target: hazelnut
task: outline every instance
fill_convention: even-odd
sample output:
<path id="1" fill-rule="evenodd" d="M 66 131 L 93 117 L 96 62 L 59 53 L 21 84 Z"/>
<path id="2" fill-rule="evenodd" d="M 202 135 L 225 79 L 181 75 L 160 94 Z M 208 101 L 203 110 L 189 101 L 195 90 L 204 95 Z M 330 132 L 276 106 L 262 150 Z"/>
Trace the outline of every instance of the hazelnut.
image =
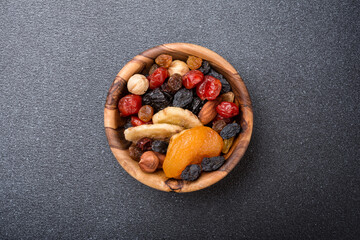
<path id="1" fill-rule="evenodd" d="M 135 74 L 128 80 L 127 85 L 128 91 L 134 94 L 138 95 L 142 95 L 146 92 L 149 87 L 149 82 L 147 78 L 144 75 L 140 74 Z"/>
<path id="2" fill-rule="evenodd" d="M 165 159 L 166 155 L 162 154 L 158 152 L 154 152 L 158 158 L 159 159 L 159 163 L 158 168 L 162 168 L 163 163 Z"/>
<path id="3" fill-rule="evenodd" d="M 159 159 L 153 151 L 147 151 L 143 153 L 140 159 L 139 166 L 141 170 L 147 173 L 151 173 L 155 171 L 158 167 L 159 163 Z"/>
<path id="4" fill-rule="evenodd" d="M 178 60 L 174 60 L 171 64 L 168 70 L 170 76 L 176 73 L 180 74 L 182 76 L 189 71 L 189 69 L 186 63 L 182 61 Z"/>

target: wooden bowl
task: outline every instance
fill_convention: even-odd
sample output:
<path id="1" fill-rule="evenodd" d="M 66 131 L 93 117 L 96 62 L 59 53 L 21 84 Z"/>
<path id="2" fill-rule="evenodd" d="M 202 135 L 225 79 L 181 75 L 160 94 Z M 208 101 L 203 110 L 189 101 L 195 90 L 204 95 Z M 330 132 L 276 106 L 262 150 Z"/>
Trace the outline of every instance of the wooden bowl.
<path id="1" fill-rule="evenodd" d="M 235 166 L 240 160 L 244 154 L 250 141 L 253 127 L 253 115 L 251 101 L 246 86 L 237 72 L 234 67 L 218 54 L 206 48 L 197 45 L 186 43 L 171 43 L 157 46 L 147 50 L 136 56 L 123 67 L 117 75 L 110 88 L 106 100 L 104 112 L 104 122 L 105 130 L 109 145 L 114 155 L 123 168 L 133 177 L 144 184 L 153 188 L 164 191 L 185 192 L 191 192 L 205 188 L 217 182 L 226 176 Z M 167 178 L 162 170 L 158 170 L 154 173 L 145 173 L 139 168 L 138 163 L 129 156 L 128 148 L 130 144 L 124 137 L 124 130 L 122 126 L 126 123 L 120 116 L 117 106 L 121 97 L 128 93 L 126 86 L 128 80 L 133 74 L 140 73 L 147 73 L 153 63 L 155 58 L 161 54 L 168 54 L 173 56 L 173 59 L 177 59 L 185 61 L 189 55 L 197 56 L 208 61 L 215 70 L 223 75 L 229 82 L 235 95 L 235 101 L 240 107 L 241 113 L 236 120 L 241 125 L 242 130 L 228 153 L 225 155 L 226 161 L 222 167 L 216 171 L 205 173 L 203 172 L 198 180 L 191 182 Z"/>

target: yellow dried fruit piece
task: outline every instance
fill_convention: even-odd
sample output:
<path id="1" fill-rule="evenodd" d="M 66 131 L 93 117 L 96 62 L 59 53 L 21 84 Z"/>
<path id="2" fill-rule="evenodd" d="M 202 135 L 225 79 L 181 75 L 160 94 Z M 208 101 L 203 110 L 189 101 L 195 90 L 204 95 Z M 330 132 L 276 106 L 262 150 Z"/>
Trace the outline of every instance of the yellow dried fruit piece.
<path id="1" fill-rule="evenodd" d="M 233 143 L 235 137 L 231 137 L 233 138 L 225 139 L 224 140 L 224 144 L 222 149 L 222 153 L 226 154 L 227 153 L 228 153 Z"/>

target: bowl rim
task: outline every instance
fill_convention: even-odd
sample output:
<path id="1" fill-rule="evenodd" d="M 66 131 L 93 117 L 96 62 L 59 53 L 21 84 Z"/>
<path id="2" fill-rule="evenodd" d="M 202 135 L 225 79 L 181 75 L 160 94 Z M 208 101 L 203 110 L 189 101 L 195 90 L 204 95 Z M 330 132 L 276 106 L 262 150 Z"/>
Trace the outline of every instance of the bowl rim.
<path id="1" fill-rule="evenodd" d="M 217 53 L 207 48 L 195 44 L 187 43 L 167 43 L 150 48 L 136 56 L 124 65 L 115 78 L 108 92 L 104 110 L 104 123 L 105 131 L 109 146 L 113 154 L 121 166 L 133 177 L 142 183 L 148 186 L 162 191 L 189 192 L 200 190 L 212 185 L 219 181 L 223 178 L 236 166 L 243 156 L 250 142 L 253 128 L 253 115 L 251 99 L 247 89 L 242 79 L 236 70 L 230 63 Z M 163 53 L 172 55 L 176 59 L 184 60 L 190 55 L 198 56 L 208 61 L 213 68 L 224 76 L 230 84 L 235 95 L 235 103 L 238 104 L 241 110 L 241 115 L 238 120 L 242 128 L 241 132 L 234 142 L 232 147 L 228 153 L 224 155 L 227 160 L 221 168 L 212 172 L 203 172 L 198 180 L 191 182 L 180 180 L 166 178 L 162 170 L 151 174 L 142 172 L 138 166 L 137 162 L 131 159 L 129 155 L 128 148 L 130 144 L 125 140 L 122 126 L 126 123 L 120 116 L 117 106 L 121 96 L 127 91 L 126 85 L 128 80 L 133 74 L 146 72 L 154 62 L 155 57 Z"/>

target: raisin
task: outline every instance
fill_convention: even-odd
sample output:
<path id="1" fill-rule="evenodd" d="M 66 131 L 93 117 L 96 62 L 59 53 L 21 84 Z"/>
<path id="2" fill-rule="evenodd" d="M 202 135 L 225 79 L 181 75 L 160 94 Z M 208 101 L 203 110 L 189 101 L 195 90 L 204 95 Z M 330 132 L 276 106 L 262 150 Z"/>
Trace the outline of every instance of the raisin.
<path id="1" fill-rule="evenodd" d="M 235 136 L 237 134 L 241 131 L 241 129 L 240 125 L 236 123 L 232 123 L 227 125 L 221 130 L 220 135 L 223 139 L 228 139 Z"/>
<path id="2" fill-rule="evenodd" d="M 225 121 L 223 120 L 216 120 L 218 121 L 214 121 L 213 124 L 212 129 L 216 131 L 218 133 L 220 133 L 223 128 L 227 125 Z"/>
<path id="3" fill-rule="evenodd" d="M 231 87 L 230 85 L 224 77 L 224 76 L 216 72 L 215 70 L 211 69 L 211 70 L 208 74 L 220 80 L 222 86 L 220 94 L 225 93 L 231 91 Z"/>
<path id="4" fill-rule="evenodd" d="M 149 122 L 151 120 L 154 113 L 154 112 L 153 108 L 149 105 L 143 105 L 140 109 L 138 113 L 138 116 L 141 120 L 145 122 Z"/>
<path id="5" fill-rule="evenodd" d="M 175 94 L 173 101 L 173 106 L 178 107 L 184 108 L 185 107 L 190 103 L 192 102 L 193 98 L 193 94 L 192 90 L 189 90 L 185 88 L 184 88 L 180 90 Z"/>
<path id="6" fill-rule="evenodd" d="M 127 129 L 134 126 L 132 124 L 131 121 L 128 121 L 123 127 L 125 128 L 123 129 Z"/>
<path id="7" fill-rule="evenodd" d="M 211 68 L 209 62 L 205 60 L 203 60 L 202 63 L 201 67 L 198 69 L 202 72 L 203 72 L 204 75 L 209 73 Z"/>
<path id="8" fill-rule="evenodd" d="M 163 92 L 160 91 L 158 88 L 154 90 L 147 93 L 143 96 L 143 104 L 146 105 L 151 105 L 154 109 L 155 111 L 153 112 L 156 112 L 165 108 L 170 105 L 171 102 L 167 99 Z"/>
<path id="9" fill-rule="evenodd" d="M 201 168 L 200 166 L 196 164 L 191 164 L 193 165 L 189 165 L 182 171 L 181 175 L 181 179 L 188 181 L 193 181 L 199 178 L 199 177 L 201 173 Z"/>
<path id="10" fill-rule="evenodd" d="M 142 152 L 141 149 L 136 146 L 137 145 L 133 143 L 129 148 L 129 154 L 131 158 L 137 161 L 139 161 L 142 154 L 143 154 L 143 150 Z"/>
<path id="11" fill-rule="evenodd" d="M 172 56 L 166 54 L 162 54 L 158 56 L 155 60 L 156 64 L 160 66 L 161 67 L 167 68 L 171 65 L 172 61 Z"/>
<path id="12" fill-rule="evenodd" d="M 176 92 L 181 89 L 182 85 L 182 76 L 180 74 L 176 73 L 172 75 L 171 75 L 167 83 L 167 87 L 168 87 L 170 91 L 175 92 Z"/>
<path id="13" fill-rule="evenodd" d="M 220 168 L 224 163 L 225 162 L 225 158 L 222 156 L 216 156 L 218 157 L 204 158 L 202 161 L 201 166 L 203 171 L 207 172 L 214 171 Z"/>
<path id="14" fill-rule="evenodd" d="M 231 102 L 227 102 L 223 101 L 216 107 L 216 110 L 218 114 L 225 118 L 230 118 L 235 116 L 239 114 L 239 108 L 236 104 Z"/>
<path id="15" fill-rule="evenodd" d="M 233 138 L 225 139 L 223 140 L 224 144 L 222 149 L 222 153 L 225 154 L 227 154 L 229 151 L 233 143 L 235 137 L 231 137 Z"/>
<path id="16" fill-rule="evenodd" d="M 167 152 L 168 144 L 167 142 L 159 140 L 154 140 L 156 141 L 153 141 L 152 145 L 152 149 L 153 151 L 165 154 Z"/>
<path id="17" fill-rule="evenodd" d="M 188 109 L 196 115 L 199 113 L 205 102 L 205 101 L 200 99 L 200 98 L 196 96 L 197 97 L 194 97 L 192 102 Z"/>
<path id="18" fill-rule="evenodd" d="M 201 67 L 202 63 L 202 59 L 194 56 L 189 56 L 186 63 L 187 63 L 188 67 L 192 70 L 195 70 Z"/>
<path id="19" fill-rule="evenodd" d="M 156 64 L 153 64 L 150 69 L 149 71 L 149 75 L 152 75 L 154 71 L 158 68 L 160 67 Z"/>
<path id="20" fill-rule="evenodd" d="M 166 90 L 162 90 L 162 92 L 166 98 L 169 102 L 172 102 L 174 97 L 174 93 L 170 92 L 172 91 L 165 91 L 168 90 L 167 88 Z"/>
<path id="21" fill-rule="evenodd" d="M 144 138 L 143 138 L 139 140 L 138 141 L 136 145 L 138 148 L 144 152 L 145 151 L 150 151 L 151 149 L 152 143 L 152 139 L 146 137 Z"/>

